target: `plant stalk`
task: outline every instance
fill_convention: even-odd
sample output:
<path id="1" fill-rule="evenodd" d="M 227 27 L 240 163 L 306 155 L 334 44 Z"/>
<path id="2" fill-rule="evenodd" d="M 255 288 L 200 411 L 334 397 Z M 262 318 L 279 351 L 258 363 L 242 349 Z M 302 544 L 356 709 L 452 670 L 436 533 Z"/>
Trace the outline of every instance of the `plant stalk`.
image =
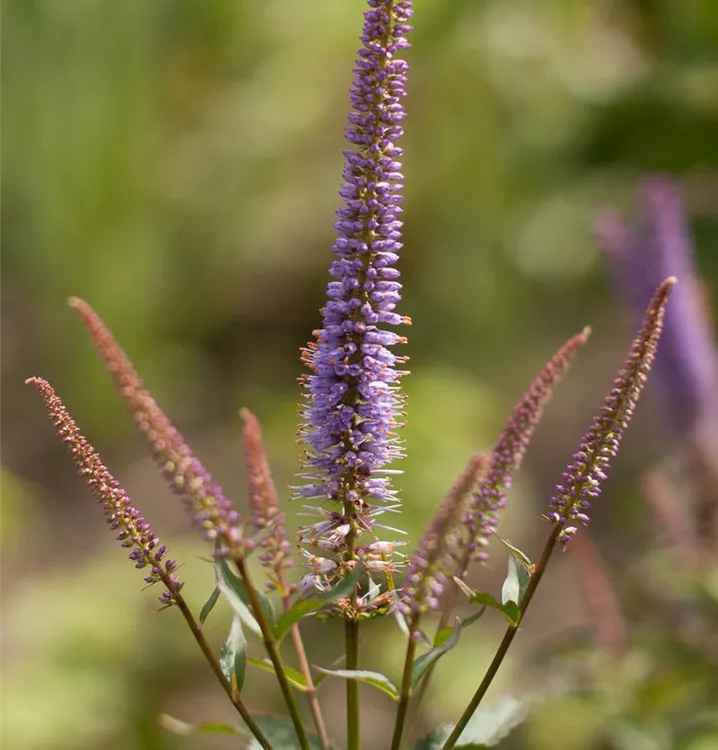
<path id="1" fill-rule="evenodd" d="M 290 631 L 294 647 L 299 663 L 300 669 L 307 683 L 306 694 L 309 707 L 321 746 L 323 750 L 329 750 L 330 744 L 318 697 L 317 690 L 313 680 L 303 641 L 298 623 L 294 623 Z M 285 610 L 289 609 L 290 603 L 289 596 L 284 595 Z"/>
<path id="2" fill-rule="evenodd" d="M 520 623 L 527 608 L 545 571 L 561 531 L 561 525 L 555 525 L 553 530 L 542 552 L 541 557 L 532 574 L 519 606 L 519 623 L 509 625 L 483 678 L 472 699 L 440 750 L 452 750 L 484 697 L 499 669 L 519 628 Z"/>
<path id="3" fill-rule="evenodd" d="M 347 724 L 347 750 L 360 750 L 360 717 L 359 694 L 359 685 L 358 680 L 346 680 Z M 359 653 L 358 622 L 352 618 L 346 618 L 345 623 L 346 669 L 354 670 L 358 669 Z"/>
<path id="4" fill-rule="evenodd" d="M 245 584 L 252 609 L 253 614 L 260 628 L 267 652 L 273 667 L 292 722 L 295 729 L 301 750 L 311 750 L 308 737 L 304 728 L 296 701 L 283 667 L 278 648 L 278 644 L 262 608 L 254 586 L 243 558 L 238 556 L 233 558 L 241 577 Z"/>
<path id="5" fill-rule="evenodd" d="M 247 726 L 264 750 L 273 750 L 272 746 L 252 717 L 239 695 L 233 691 L 232 686 L 224 674 L 217 659 L 207 641 L 201 627 L 193 616 L 184 598 L 179 594 L 174 594 L 174 601 L 185 619 L 196 641 L 215 675 L 221 684 L 227 695 Z"/>
<path id="6" fill-rule="evenodd" d="M 409 634 L 403 671 L 400 694 L 391 746 L 391 750 L 400 750 L 402 742 L 402 737 L 407 716 L 412 689 L 412 670 L 416 649 L 416 642 L 414 634 L 418 627 L 419 619 L 419 615 L 415 615 L 412 620 L 409 626 Z"/>

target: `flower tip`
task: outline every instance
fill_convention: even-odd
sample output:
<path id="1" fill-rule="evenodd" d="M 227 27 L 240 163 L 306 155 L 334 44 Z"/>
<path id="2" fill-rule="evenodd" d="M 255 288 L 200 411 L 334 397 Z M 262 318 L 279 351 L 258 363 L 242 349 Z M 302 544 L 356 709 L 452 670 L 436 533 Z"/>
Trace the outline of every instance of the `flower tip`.
<path id="1" fill-rule="evenodd" d="M 72 296 L 67 299 L 67 303 L 71 308 L 79 310 L 84 310 L 90 308 L 89 304 L 80 298 L 75 296 Z"/>
<path id="2" fill-rule="evenodd" d="M 582 330 L 582 331 L 580 335 L 583 342 L 586 342 L 591 335 L 592 334 L 592 330 L 591 326 L 585 326 Z"/>

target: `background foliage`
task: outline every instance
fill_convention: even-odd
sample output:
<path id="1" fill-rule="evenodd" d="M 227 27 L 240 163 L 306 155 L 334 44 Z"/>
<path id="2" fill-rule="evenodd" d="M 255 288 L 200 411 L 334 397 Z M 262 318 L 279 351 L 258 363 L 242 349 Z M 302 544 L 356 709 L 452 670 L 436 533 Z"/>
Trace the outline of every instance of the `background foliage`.
<path id="1" fill-rule="evenodd" d="M 78 322 L 63 302 L 71 293 L 88 299 L 112 327 L 155 395 L 240 505 L 243 501 L 236 409 L 246 404 L 262 419 L 279 487 L 294 483 L 298 349 L 319 321 L 341 165 L 342 131 L 363 1 L 209 0 L 6 0 L 3 9 L 3 460 L 2 487 L 4 739 L 16 749 L 230 747 L 230 739 L 177 740 L 156 724 L 164 710 L 191 722 L 232 716 L 174 612 L 152 615 L 153 597 L 140 588 L 53 435 L 35 395 L 21 384 L 32 373 L 50 378 L 76 418 L 184 566 L 188 598 L 199 606 L 211 588 L 211 568 L 198 560 L 204 550 L 151 466 Z M 714 300 L 718 278 L 718 29 L 718 8 L 712 0 L 452 0 L 417 0 L 407 107 L 405 313 L 412 317 L 406 474 L 401 479 L 405 524 L 415 536 L 472 448 L 489 448 L 512 402 L 562 340 L 591 322 L 595 334 L 545 418 L 502 524 L 502 532 L 534 552 L 545 530 L 536 519 L 567 457 L 597 406 L 631 338 L 627 317 L 615 302 L 589 228 L 594 209 L 606 204 L 628 207 L 636 178 L 656 170 L 676 175 L 684 188 L 702 274 Z M 670 621 L 659 614 L 653 637 L 674 666 L 647 695 L 634 695 L 651 672 L 638 657 L 618 670 L 599 667 L 604 693 L 560 689 L 562 667 L 551 667 L 561 698 L 512 741 L 531 749 L 619 746 L 605 732 L 608 715 L 629 734 L 626 747 L 707 749 L 703 731 L 657 744 L 630 744 L 634 725 L 687 712 L 698 722 L 713 689 L 704 664 L 669 639 Z M 628 588 L 625 570 L 656 545 L 655 534 L 634 485 L 638 472 L 671 456 L 659 411 L 644 403 L 591 527 L 620 587 Z M 569 554 L 554 564 L 502 683 L 523 667 L 528 687 L 541 685 L 549 667 L 536 662 L 579 631 L 592 637 Z M 429 712 L 435 720 L 454 718 L 467 688 L 477 682 L 501 623 L 487 615 L 439 670 Z M 368 661 L 393 667 L 392 626 L 378 624 L 367 636 Z M 269 708 L 277 702 L 273 684 L 258 672 L 248 679 L 248 703 Z M 381 698 L 366 693 L 366 742 L 389 714 Z M 339 633 L 323 634 L 312 659 L 327 666 L 340 652 Z M 495 588 L 505 569 L 498 552 L 491 568 L 476 575 L 475 585 Z M 652 648 L 638 612 L 629 611 L 629 634 L 641 647 Z M 230 614 L 217 611 L 208 621 L 219 641 Z M 341 706 L 340 684 L 324 686 L 324 701 Z"/>

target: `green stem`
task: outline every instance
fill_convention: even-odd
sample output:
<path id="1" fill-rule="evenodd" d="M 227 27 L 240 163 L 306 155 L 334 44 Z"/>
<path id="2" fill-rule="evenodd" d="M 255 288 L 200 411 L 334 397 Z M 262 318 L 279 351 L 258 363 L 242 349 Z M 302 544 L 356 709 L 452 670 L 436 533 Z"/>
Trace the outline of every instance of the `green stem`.
<path id="1" fill-rule="evenodd" d="M 416 650 L 416 641 L 413 636 L 418 627 L 419 619 L 419 615 L 415 615 L 409 626 L 409 634 L 404 665 L 399 702 L 396 717 L 391 747 L 391 750 L 400 750 L 403 732 L 405 724 L 411 696 L 412 669 Z"/>
<path id="2" fill-rule="evenodd" d="M 301 750 L 311 750 L 310 744 L 300 716 L 298 706 L 283 667 L 279 653 L 278 644 L 262 608 L 254 586 L 243 558 L 238 556 L 233 558 L 236 564 L 247 591 L 253 614 L 260 628 L 267 652 L 273 667 L 292 722 L 295 729 Z"/>
<path id="3" fill-rule="evenodd" d="M 234 706 L 251 732 L 264 750 L 273 750 L 272 746 L 257 725 L 236 691 L 234 691 L 231 684 L 224 674 L 217 659 L 207 641 L 201 627 L 193 616 L 183 597 L 179 594 L 174 594 L 174 602 L 184 617 L 197 643 L 217 678 Z"/>
<path id="4" fill-rule="evenodd" d="M 409 728 L 409 735 L 413 732 L 419 714 L 419 710 L 422 703 L 427 692 L 429 684 L 437 664 L 435 661 L 429 667 L 419 685 L 416 696 L 412 702 L 410 716 L 408 724 Z M 455 606 L 459 588 L 452 579 L 449 584 L 450 588 L 436 630 L 437 633 L 448 625 Z M 465 563 L 468 565 L 468 558 Z M 461 570 L 465 570 L 464 566 Z"/>
<path id="5" fill-rule="evenodd" d="M 442 747 L 441 750 L 452 750 L 485 695 L 500 667 L 518 630 L 521 620 L 533 597 L 537 587 L 545 571 L 562 529 L 562 525 L 556 525 L 553 530 L 543 550 L 541 557 L 532 574 L 519 606 L 519 623 L 509 625 L 489 667 L 472 699 Z"/>
<path id="6" fill-rule="evenodd" d="M 360 750 L 360 718 L 359 695 L 359 681 L 350 679 L 346 681 L 347 721 L 347 750 Z M 347 618 L 345 622 L 346 668 L 353 671 L 358 668 L 359 654 L 358 621 Z"/>
<path id="7" fill-rule="evenodd" d="M 306 681 L 306 688 L 305 692 L 314 723 L 322 749 L 323 750 L 329 750 L 330 745 L 328 736 L 317 694 L 317 689 L 314 683 L 299 627 L 296 623 L 290 631 L 294 646 L 299 662 L 300 669 Z"/>

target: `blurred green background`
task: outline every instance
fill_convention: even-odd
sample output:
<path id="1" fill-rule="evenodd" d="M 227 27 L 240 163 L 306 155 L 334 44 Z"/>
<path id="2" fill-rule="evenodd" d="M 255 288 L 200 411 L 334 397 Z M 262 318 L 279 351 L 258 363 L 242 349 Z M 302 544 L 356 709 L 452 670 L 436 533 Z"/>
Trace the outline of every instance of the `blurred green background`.
<path id="1" fill-rule="evenodd" d="M 77 294 L 94 305 L 129 353 L 151 390 L 231 496 L 244 503 L 237 408 L 247 405 L 262 419 L 277 481 L 286 498 L 299 462 L 296 442 L 298 350 L 318 324 L 330 258 L 351 73 L 364 2 L 350 0 L 6 0 L 3 9 L 2 503 L 3 737 L 12 750 L 219 748 L 235 746 L 229 738 L 178 739 L 156 725 L 162 711 L 192 722 L 234 718 L 175 611 L 153 614 L 156 601 L 118 547 L 48 424 L 37 394 L 22 384 L 30 374 L 49 378 L 83 429 L 184 567 L 188 599 L 199 607 L 212 587 L 211 568 L 199 559 L 206 551 L 156 472 L 66 298 Z M 537 519 L 562 467 L 598 405 L 630 341 L 629 316 L 616 304 L 589 227 L 595 209 L 609 204 L 629 211 L 635 182 L 649 171 L 675 174 L 684 191 L 702 273 L 714 302 L 718 275 L 718 3 L 709 0 L 416 0 L 405 140 L 406 244 L 401 264 L 406 291 L 402 312 L 412 316 L 406 473 L 398 481 L 405 504 L 403 522 L 415 537 L 472 449 L 490 447 L 511 404 L 562 341 L 590 322 L 595 334 L 545 417 L 502 523 L 503 533 L 536 555 L 546 529 Z M 591 527 L 609 561 L 625 560 L 651 544 L 652 527 L 634 488 L 637 474 L 669 454 L 657 405 L 649 400 L 641 407 Z M 501 682 L 587 618 L 569 555 L 556 559 Z M 501 629 L 497 617 L 486 616 L 440 669 L 425 720 L 453 720 L 466 690 L 476 684 Z M 365 628 L 366 665 L 397 675 L 396 631 L 389 622 Z M 366 748 L 379 747 L 392 707 L 365 690 Z M 329 665 L 341 652 L 339 629 L 307 627 L 314 663 Z M 595 719 L 570 705 L 565 710 L 577 727 L 562 732 L 562 748 L 586 748 Z M 253 673 L 246 690 L 248 704 L 268 709 L 280 705 L 273 682 Z M 560 747 L 545 718 L 525 731 L 519 746 L 540 750 Z M 322 689 L 333 732 L 342 737 L 342 684 L 327 682 Z M 502 555 L 474 581 L 495 590 L 505 569 Z M 220 644 L 230 616 L 218 608 L 208 623 L 213 642 Z"/>

